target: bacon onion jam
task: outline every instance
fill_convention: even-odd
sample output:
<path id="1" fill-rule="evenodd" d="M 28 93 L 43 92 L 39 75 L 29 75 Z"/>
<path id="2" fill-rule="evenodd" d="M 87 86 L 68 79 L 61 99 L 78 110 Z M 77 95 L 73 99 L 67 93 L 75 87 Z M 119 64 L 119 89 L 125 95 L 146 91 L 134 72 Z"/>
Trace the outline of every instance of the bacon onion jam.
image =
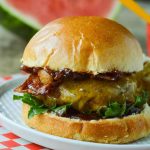
<path id="1" fill-rule="evenodd" d="M 143 71 L 135 73 L 125 73 L 116 71 L 95 75 L 88 73 L 84 73 L 74 72 L 69 69 L 65 69 L 58 71 L 54 71 L 47 67 L 43 68 L 39 67 L 35 67 L 31 68 L 26 66 L 22 66 L 22 70 L 30 75 L 26 81 L 20 86 L 15 89 L 16 92 L 25 93 L 31 100 L 33 99 L 38 102 L 38 106 L 45 108 L 47 112 L 55 113 L 59 116 L 82 119 L 85 120 L 96 120 L 102 118 L 106 118 L 121 117 L 133 114 L 140 113 L 143 109 L 144 104 L 148 102 L 149 104 L 150 79 L 149 81 L 150 69 L 150 63 L 145 63 Z M 21 99 L 25 98 L 22 96 Z"/>

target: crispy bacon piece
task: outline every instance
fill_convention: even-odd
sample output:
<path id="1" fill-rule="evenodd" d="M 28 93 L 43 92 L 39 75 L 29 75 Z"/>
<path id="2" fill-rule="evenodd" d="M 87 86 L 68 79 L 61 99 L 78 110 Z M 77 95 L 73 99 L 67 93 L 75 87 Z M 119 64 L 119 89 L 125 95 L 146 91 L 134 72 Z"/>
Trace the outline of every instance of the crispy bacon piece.
<path id="1" fill-rule="evenodd" d="M 54 71 L 48 68 L 49 67 L 44 68 L 38 67 L 33 67 L 31 68 L 26 66 L 22 66 L 22 70 L 30 74 L 31 74 L 27 80 L 20 86 L 18 88 L 17 87 L 15 91 L 20 92 L 25 92 L 30 93 L 36 95 L 46 95 L 51 93 L 61 84 L 64 79 L 81 80 L 87 79 L 94 78 L 98 80 L 106 80 L 115 81 L 126 75 L 130 75 L 129 74 L 116 71 L 115 71 L 108 73 L 104 73 L 102 74 L 100 73 L 96 75 L 94 75 L 90 73 L 80 72 L 82 73 L 76 72 L 74 72 L 69 69 L 65 69 L 58 71 Z"/>
<path id="2" fill-rule="evenodd" d="M 39 75 L 30 75 L 28 79 L 21 85 L 14 90 L 17 92 L 24 93 L 28 93 L 36 95 L 43 95 L 49 92 L 48 91 L 50 85 L 45 85 L 41 82 L 39 77 L 37 76 Z"/>

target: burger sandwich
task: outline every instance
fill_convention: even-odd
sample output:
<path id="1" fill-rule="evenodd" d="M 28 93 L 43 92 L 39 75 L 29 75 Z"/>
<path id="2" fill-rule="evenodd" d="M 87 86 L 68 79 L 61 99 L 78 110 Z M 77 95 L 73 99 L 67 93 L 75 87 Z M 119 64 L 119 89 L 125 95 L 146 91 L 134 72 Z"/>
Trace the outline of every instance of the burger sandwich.
<path id="1" fill-rule="evenodd" d="M 21 85 L 14 90 L 17 92 L 22 93 L 22 95 L 14 95 L 14 100 L 21 100 L 23 103 L 23 119 L 27 125 L 38 130 L 49 134 L 72 139 L 102 143 L 128 143 L 139 139 L 145 137 L 150 134 L 150 96 L 150 63 L 148 58 L 143 55 L 141 47 L 133 35 L 125 28 L 121 25 L 111 20 L 98 17 L 65 17 L 51 22 L 39 31 L 30 41 L 26 47 L 22 59 L 22 65 L 21 69 L 29 75 L 28 79 Z"/>

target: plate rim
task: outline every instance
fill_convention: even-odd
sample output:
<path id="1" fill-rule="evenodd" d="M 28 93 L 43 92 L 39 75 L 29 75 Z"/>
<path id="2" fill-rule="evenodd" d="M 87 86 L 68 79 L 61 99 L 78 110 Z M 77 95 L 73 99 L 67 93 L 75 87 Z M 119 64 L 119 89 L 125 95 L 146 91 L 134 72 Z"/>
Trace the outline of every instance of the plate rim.
<path id="1" fill-rule="evenodd" d="M 99 148 L 120 148 L 118 149 L 125 148 L 130 148 L 134 149 L 139 148 L 150 148 L 150 144 L 118 144 L 112 144 L 96 143 L 92 142 L 82 141 L 71 139 L 69 139 L 57 136 L 46 134 L 48 133 L 44 133 L 37 130 L 35 130 L 27 126 L 23 126 L 6 117 L 6 116 L 1 113 L 0 114 L 0 122 L 2 123 L 2 127 L 3 126 L 9 130 L 10 130 L 8 126 L 7 128 L 6 122 L 7 123 L 11 125 L 11 124 L 15 127 L 21 129 L 19 130 L 27 131 L 36 135 L 46 138 L 50 140 L 56 140 L 58 142 L 69 144 L 71 144 L 73 146 L 92 147 Z M 10 80 L 5 82 L 0 85 L 0 89 L 2 89 L 4 87 L 14 83 L 23 81 L 26 77 L 27 76 L 22 76 L 15 79 Z M 6 87 L 6 89 L 2 92 L 0 92 L 0 97 L 10 88 Z M 16 133 L 12 131 L 10 131 L 17 135 L 19 135 L 21 138 L 20 134 Z M 28 140 L 30 141 L 35 143 L 34 141 Z M 23 137 L 23 138 L 27 140 L 29 139 L 27 139 Z"/>

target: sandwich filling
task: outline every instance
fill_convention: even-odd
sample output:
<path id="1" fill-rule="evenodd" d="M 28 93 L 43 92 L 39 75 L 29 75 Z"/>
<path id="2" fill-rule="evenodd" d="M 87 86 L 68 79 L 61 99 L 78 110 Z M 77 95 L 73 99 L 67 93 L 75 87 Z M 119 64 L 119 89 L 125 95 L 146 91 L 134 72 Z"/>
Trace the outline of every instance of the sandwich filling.
<path id="1" fill-rule="evenodd" d="M 143 71 L 130 73 L 125 73 L 114 70 L 113 72 L 103 73 L 96 75 L 90 73 L 78 72 L 74 72 L 68 69 L 64 69 L 59 71 L 54 71 L 47 67 L 43 68 L 35 67 L 31 68 L 26 66 L 22 66 L 22 70 L 30 74 L 29 78 L 20 86 L 14 90 L 25 94 L 22 96 L 14 96 L 14 100 L 21 100 L 25 103 L 31 106 L 29 113 L 29 118 L 33 117 L 34 115 L 49 112 L 57 114 L 57 115 L 72 118 L 78 118 L 86 120 L 105 118 L 121 117 L 133 114 L 139 113 L 143 110 L 144 104 L 149 103 L 150 87 L 150 62 L 145 62 Z"/>

